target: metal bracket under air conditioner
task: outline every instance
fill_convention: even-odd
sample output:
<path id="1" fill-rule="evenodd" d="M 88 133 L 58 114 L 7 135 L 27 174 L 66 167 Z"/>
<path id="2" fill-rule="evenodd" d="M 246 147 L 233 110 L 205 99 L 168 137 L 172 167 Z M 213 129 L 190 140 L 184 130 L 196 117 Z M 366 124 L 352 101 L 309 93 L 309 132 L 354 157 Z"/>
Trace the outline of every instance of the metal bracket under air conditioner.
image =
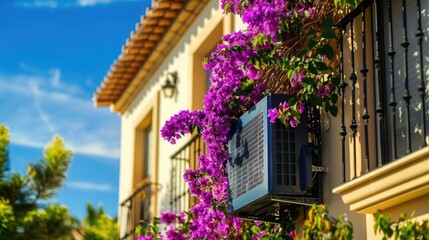
<path id="1" fill-rule="evenodd" d="M 327 168 L 323 166 L 316 166 L 312 165 L 312 172 L 320 172 L 325 173 L 327 172 Z"/>

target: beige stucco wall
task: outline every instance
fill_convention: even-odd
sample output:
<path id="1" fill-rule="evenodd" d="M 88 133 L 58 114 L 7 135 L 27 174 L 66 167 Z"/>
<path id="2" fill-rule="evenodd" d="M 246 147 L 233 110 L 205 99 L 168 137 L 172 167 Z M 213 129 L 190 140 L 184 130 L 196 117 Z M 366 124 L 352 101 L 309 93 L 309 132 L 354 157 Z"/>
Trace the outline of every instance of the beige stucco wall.
<path id="1" fill-rule="evenodd" d="M 330 128 L 322 134 L 322 159 L 323 163 L 327 168 L 328 173 L 325 173 L 323 180 L 323 201 L 329 208 L 330 214 L 335 217 L 346 214 L 348 219 L 353 223 L 355 239 L 365 239 L 366 231 L 366 222 L 365 215 L 355 213 L 350 211 L 348 206 L 344 204 L 340 196 L 332 193 L 332 189 L 342 184 L 341 146 L 339 131 L 340 127 L 340 118 L 327 115 L 322 116 L 322 122 L 325 120 L 330 121 Z"/>

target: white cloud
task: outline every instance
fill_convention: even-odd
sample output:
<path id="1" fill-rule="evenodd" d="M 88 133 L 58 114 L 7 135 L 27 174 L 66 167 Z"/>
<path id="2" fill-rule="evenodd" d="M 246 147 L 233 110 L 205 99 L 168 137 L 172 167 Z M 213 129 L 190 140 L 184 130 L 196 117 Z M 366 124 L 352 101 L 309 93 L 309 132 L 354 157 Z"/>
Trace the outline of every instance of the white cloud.
<path id="1" fill-rule="evenodd" d="M 32 147 L 43 148 L 52 138 L 54 134 L 58 134 L 64 139 L 66 146 L 72 148 L 76 153 L 93 155 L 102 157 L 108 160 L 119 159 L 119 147 L 120 129 L 118 116 L 112 113 L 107 109 L 98 109 L 94 108 L 91 97 L 77 85 L 67 83 L 61 80 L 61 71 L 57 69 L 52 69 L 44 74 L 32 74 L 4 75 L 0 73 L 0 123 L 5 123 L 10 129 L 12 143 Z"/>
<path id="2" fill-rule="evenodd" d="M 51 73 L 51 77 L 50 81 L 53 87 L 58 87 L 60 84 L 61 73 L 60 69 L 51 69 L 50 72 Z"/>
<path id="3" fill-rule="evenodd" d="M 54 9 L 59 8 L 80 7 L 89 7 L 99 5 L 105 5 L 114 3 L 133 2 L 137 2 L 150 1 L 148 0 L 21 0 L 15 3 L 16 6 L 26 8 L 45 8 Z"/>
<path id="4" fill-rule="evenodd" d="M 116 189 L 111 186 L 112 185 L 106 184 L 99 184 L 91 182 L 90 182 L 77 181 L 67 182 L 66 187 L 68 187 L 74 189 L 92 191 L 111 192 L 115 191 Z"/>
<path id="5" fill-rule="evenodd" d="M 78 5 L 84 7 L 89 6 L 93 6 L 99 4 L 108 4 L 113 2 L 113 0 L 79 0 L 78 3 Z"/>
<path id="6" fill-rule="evenodd" d="M 25 1 L 19 2 L 15 5 L 22 7 L 27 8 L 49 8 L 54 9 L 58 7 L 58 2 L 55 0 L 35 0 L 33 1 Z"/>

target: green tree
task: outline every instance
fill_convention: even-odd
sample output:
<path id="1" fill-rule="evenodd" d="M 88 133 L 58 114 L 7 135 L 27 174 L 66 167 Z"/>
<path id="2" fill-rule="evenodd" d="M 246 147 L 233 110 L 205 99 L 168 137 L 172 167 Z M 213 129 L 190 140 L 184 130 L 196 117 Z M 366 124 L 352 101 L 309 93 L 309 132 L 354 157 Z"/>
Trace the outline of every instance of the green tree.
<path id="1" fill-rule="evenodd" d="M 67 176 L 66 172 L 73 156 L 72 151 L 65 148 L 63 141 L 59 136 L 55 136 L 45 149 L 42 157 L 36 163 L 32 163 L 27 166 L 27 170 L 25 174 L 7 171 L 9 136 L 9 132 L 7 127 L 0 124 L 0 239 L 30 239 L 34 240 L 57 239 L 71 239 L 70 235 L 70 231 L 77 226 L 78 222 L 68 214 L 68 209 L 64 206 L 54 205 L 43 207 L 41 201 L 49 200 L 62 186 L 63 182 Z"/>
<path id="2" fill-rule="evenodd" d="M 87 215 L 84 219 L 82 228 L 83 236 L 85 240 L 115 240 L 119 239 L 119 233 L 117 223 L 117 218 L 110 218 L 104 211 L 103 207 L 99 206 L 98 210 L 93 207 L 90 202 L 87 206 Z"/>

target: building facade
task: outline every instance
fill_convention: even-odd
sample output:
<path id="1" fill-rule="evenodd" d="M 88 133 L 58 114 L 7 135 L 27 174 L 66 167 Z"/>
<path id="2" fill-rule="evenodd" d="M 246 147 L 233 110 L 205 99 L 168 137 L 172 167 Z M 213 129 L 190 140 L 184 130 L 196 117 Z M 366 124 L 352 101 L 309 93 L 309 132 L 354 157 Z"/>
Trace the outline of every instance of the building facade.
<path id="1" fill-rule="evenodd" d="M 416 218 L 429 218 L 429 155 L 427 125 L 429 119 L 427 89 L 429 74 L 429 28 L 428 1 L 408 0 L 404 9 L 401 1 L 366 0 L 337 24 L 339 35 L 338 44 L 342 73 L 341 96 L 337 103 L 341 111 L 336 118 L 321 112 L 322 163 L 328 171 L 323 174 L 323 203 L 329 205 L 332 216 L 347 213 L 349 220 L 353 222 L 356 239 L 373 239 L 373 222 L 371 214 L 380 209 L 395 216 L 402 212 L 415 212 Z M 190 197 L 182 178 L 183 170 L 197 166 L 197 157 L 205 151 L 204 141 L 197 135 L 187 136 L 172 145 L 160 138 L 159 132 L 166 120 L 181 110 L 202 109 L 204 95 L 210 84 L 208 80 L 210 76 L 202 67 L 202 62 L 221 41 L 222 35 L 245 28 L 238 17 L 221 13 L 218 0 L 153 0 L 152 5 L 130 36 L 94 97 L 96 107 L 108 106 L 121 115 L 121 144 L 119 206 L 120 236 L 124 239 L 132 239 L 134 226 L 142 220 L 147 222 L 166 210 L 178 211 L 188 209 L 195 200 Z"/>

